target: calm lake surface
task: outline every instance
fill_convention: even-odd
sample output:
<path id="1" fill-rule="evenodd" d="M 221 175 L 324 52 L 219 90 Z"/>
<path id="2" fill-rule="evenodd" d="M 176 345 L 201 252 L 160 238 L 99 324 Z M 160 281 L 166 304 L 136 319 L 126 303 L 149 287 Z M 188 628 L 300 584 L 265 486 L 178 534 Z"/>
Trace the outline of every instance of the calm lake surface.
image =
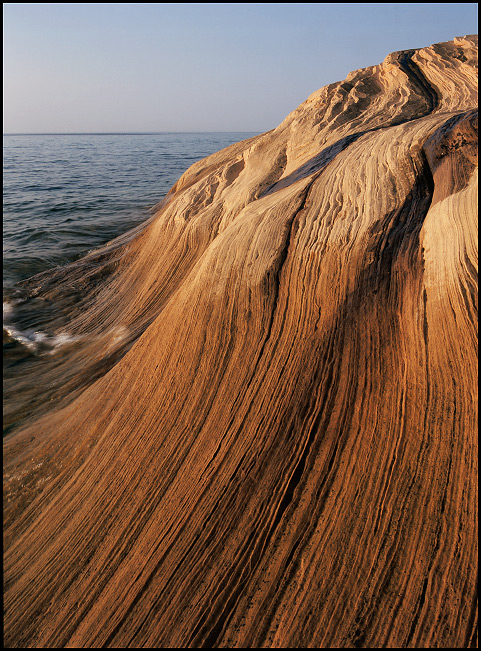
<path id="1" fill-rule="evenodd" d="M 151 134 L 11 135 L 3 137 L 4 191 L 3 217 L 4 296 L 8 302 L 9 289 L 15 283 L 52 267 L 72 261 L 146 220 L 150 215 L 149 209 L 160 201 L 186 169 L 193 163 L 233 143 L 258 134 L 254 133 L 159 133 Z"/>

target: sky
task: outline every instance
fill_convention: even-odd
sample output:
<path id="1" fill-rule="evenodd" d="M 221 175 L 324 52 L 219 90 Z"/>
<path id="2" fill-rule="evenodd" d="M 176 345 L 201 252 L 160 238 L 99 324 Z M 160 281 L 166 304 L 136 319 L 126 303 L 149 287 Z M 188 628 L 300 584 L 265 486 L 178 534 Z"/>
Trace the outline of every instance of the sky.
<path id="1" fill-rule="evenodd" d="M 4 133 L 191 132 L 214 131 L 263 132 L 275 127 L 316 89 L 345 78 L 350 71 L 380 63 L 392 51 L 422 47 L 477 32 L 477 3 L 4 3 Z"/>

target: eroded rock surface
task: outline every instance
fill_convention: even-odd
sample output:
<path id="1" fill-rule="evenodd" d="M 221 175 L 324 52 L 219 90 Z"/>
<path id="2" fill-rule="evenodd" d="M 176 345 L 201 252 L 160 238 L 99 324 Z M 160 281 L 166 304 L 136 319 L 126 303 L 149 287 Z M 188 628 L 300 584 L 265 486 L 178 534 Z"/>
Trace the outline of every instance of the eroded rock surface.
<path id="1" fill-rule="evenodd" d="M 477 37 L 463 37 L 429 47 L 390 54 L 382 64 L 351 73 L 345 80 L 315 92 L 274 130 L 223 150 L 189 167 L 145 227 L 72 265 L 37 277 L 23 284 L 28 299 L 63 306 L 49 322 L 53 333 L 68 330 L 77 339 L 68 355 L 40 360 L 26 372 L 13 368 L 5 396 L 13 428 L 5 440 L 5 644 L 9 647 L 104 648 L 161 648 L 364 647 L 459 648 L 476 646 L 477 334 Z M 27 398 L 15 403 L 19 386 Z"/>

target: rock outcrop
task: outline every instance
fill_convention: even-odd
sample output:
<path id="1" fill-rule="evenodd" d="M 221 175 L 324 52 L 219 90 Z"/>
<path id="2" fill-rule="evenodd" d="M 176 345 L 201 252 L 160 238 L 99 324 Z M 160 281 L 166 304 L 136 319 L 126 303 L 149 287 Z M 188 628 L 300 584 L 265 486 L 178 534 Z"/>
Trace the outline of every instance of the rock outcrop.
<path id="1" fill-rule="evenodd" d="M 391 53 L 382 64 L 351 73 L 345 80 L 315 92 L 272 131 L 229 147 L 189 167 L 145 226 L 72 265 L 35 277 L 23 285 L 30 300 L 57 306 L 49 326 L 52 332 L 68 331 L 76 340 L 59 359 L 50 354 L 25 371 L 14 367 L 5 390 L 12 428 L 4 443 L 5 557 L 5 643 L 6 647 L 105 648 L 306 648 L 380 647 L 459 648 L 476 646 L 477 388 L 477 38 L 470 36 L 420 49 Z"/>

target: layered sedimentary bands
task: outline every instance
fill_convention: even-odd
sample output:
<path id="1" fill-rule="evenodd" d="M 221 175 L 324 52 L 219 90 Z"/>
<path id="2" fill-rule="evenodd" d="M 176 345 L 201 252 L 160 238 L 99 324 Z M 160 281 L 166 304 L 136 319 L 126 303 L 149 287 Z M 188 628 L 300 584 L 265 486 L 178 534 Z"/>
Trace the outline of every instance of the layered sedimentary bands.
<path id="1" fill-rule="evenodd" d="M 120 648 L 401 647 L 475 647 L 476 637 L 477 193 L 477 37 L 464 37 L 429 47 L 390 54 L 382 64 L 350 73 L 346 79 L 315 92 L 274 130 L 231 146 L 187 169 L 147 225 L 74 264 L 36 277 L 20 286 L 27 315 L 44 313 L 43 329 L 73 337 L 59 355 L 45 355 L 11 367 L 6 377 L 5 500 L 5 644 L 10 647 Z"/>

